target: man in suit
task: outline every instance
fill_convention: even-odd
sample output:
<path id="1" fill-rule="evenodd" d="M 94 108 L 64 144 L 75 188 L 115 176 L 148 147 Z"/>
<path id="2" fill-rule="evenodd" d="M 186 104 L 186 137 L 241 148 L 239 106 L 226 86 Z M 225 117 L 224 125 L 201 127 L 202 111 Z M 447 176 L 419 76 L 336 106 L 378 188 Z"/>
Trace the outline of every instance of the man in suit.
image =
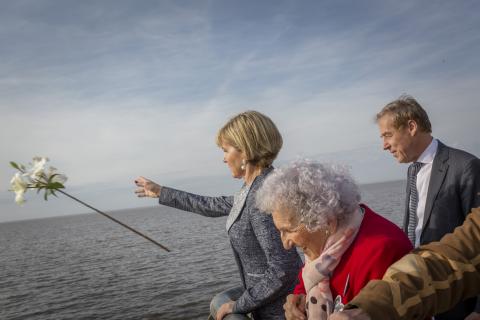
<path id="1" fill-rule="evenodd" d="M 401 96 L 400 98 L 386 105 L 376 116 L 376 121 L 379 127 L 384 150 L 388 151 L 396 158 L 399 163 L 411 163 L 408 170 L 407 193 L 403 228 L 415 247 L 434 241 L 438 241 L 444 235 L 453 231 L 455 227 L 462 225 L 465 218 L 472 208 L 480 206 L 480 159 L 464 151 L 448 147 L 431 136 L 432 129 L 427 113 L 412 96 Z M 451 310 L 434 318 L 438 320 L 450 319 L 480 319 L 480 299 L 473 298 L 459 304 Z"/>

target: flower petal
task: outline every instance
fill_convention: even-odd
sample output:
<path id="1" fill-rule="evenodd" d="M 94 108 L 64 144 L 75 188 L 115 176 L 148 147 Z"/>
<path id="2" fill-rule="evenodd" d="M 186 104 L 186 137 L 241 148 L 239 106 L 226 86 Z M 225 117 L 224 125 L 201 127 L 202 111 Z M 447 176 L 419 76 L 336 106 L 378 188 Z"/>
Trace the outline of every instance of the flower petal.
<path id="1" fill-rule="evenodd" d="M 57 174 L 59 175 L 54 176 L 52 180 L 52 182 L 58 182 L 64 184 L 67 180 L 68 179 L 66 175 L 62 174 Z"/>
<path id="2" fill-rule="evenodd" d="M 28 186 L 28 184 L 24 179 L 24 178 L 21 174 L 17 172 L 11 180 L 10 182 L 11 184 L 12 190 L 17 193 L 20 192 L 25 193 L 26 190 Z"/>
<path id="3" fill-rule="evenodd" d="M 15 198 L 15 202 L 19 205 L 23 205 L 26 201 L 24 197 L 24 193 L 22 192 L 17 192 Z"/>

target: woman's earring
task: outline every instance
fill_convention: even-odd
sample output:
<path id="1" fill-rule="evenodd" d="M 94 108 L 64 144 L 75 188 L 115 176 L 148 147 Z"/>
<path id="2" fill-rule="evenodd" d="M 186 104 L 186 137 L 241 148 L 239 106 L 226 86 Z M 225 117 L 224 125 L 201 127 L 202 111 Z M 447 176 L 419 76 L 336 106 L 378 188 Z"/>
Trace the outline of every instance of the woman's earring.
<path id="1" fill-rule="evenodd" d="M 241 170 L 245 170 L 246 168 L 246 163 L 245 159 L 242 159 L 242 161 Z"/>

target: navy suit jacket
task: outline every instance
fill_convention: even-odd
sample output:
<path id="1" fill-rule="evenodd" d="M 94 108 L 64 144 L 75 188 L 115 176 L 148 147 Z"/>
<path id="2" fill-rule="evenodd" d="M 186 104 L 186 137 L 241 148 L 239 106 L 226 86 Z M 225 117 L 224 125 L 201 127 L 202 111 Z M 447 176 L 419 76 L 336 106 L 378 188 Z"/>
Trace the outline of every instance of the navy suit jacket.
<path id="1" fill-rule="evenodd" d="M 427 195 L 423 225 L 420 241 L 422 245 L 435 241 L 439 241 L 445 234 L 450 233 L 457 227 L 461 225 L 472 208 L 480 207 L 480 159 L 464 151 L 448 147 L 438 140 L 438 148 L 432 166 L 431 176 Z M 449 312 L 435 317 L 437 319 L 463 319 L 475 309 L 480 313 L 480 298 L 475 308 L 475 298 L 458 305 Z M 408 219 L 409 197 L 410 191 L 407 182 L 407 193 L 403 228 L 407 233 Z"/>

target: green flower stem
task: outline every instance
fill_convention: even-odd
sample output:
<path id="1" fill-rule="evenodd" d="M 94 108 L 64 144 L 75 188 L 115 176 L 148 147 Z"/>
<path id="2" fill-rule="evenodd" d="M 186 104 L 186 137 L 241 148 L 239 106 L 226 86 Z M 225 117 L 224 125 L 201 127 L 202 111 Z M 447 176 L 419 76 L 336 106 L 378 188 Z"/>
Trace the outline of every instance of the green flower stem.
<path id="1" fill-rule="evenodd" d="M 105 213 L 91 206 L 71 195 L 65 192 L 60 189 L 56 189 L 56 191 L 61 193 L 70 198 L 76 201 L 93 210 L 98 213 L 115 222 L 119 224 L 133 232 L 139 235 L 163 249 L 168 252 L 170 252 L 170 250 L 166 247 L 151 238 L 136 230 L 120 221 Z"/>

